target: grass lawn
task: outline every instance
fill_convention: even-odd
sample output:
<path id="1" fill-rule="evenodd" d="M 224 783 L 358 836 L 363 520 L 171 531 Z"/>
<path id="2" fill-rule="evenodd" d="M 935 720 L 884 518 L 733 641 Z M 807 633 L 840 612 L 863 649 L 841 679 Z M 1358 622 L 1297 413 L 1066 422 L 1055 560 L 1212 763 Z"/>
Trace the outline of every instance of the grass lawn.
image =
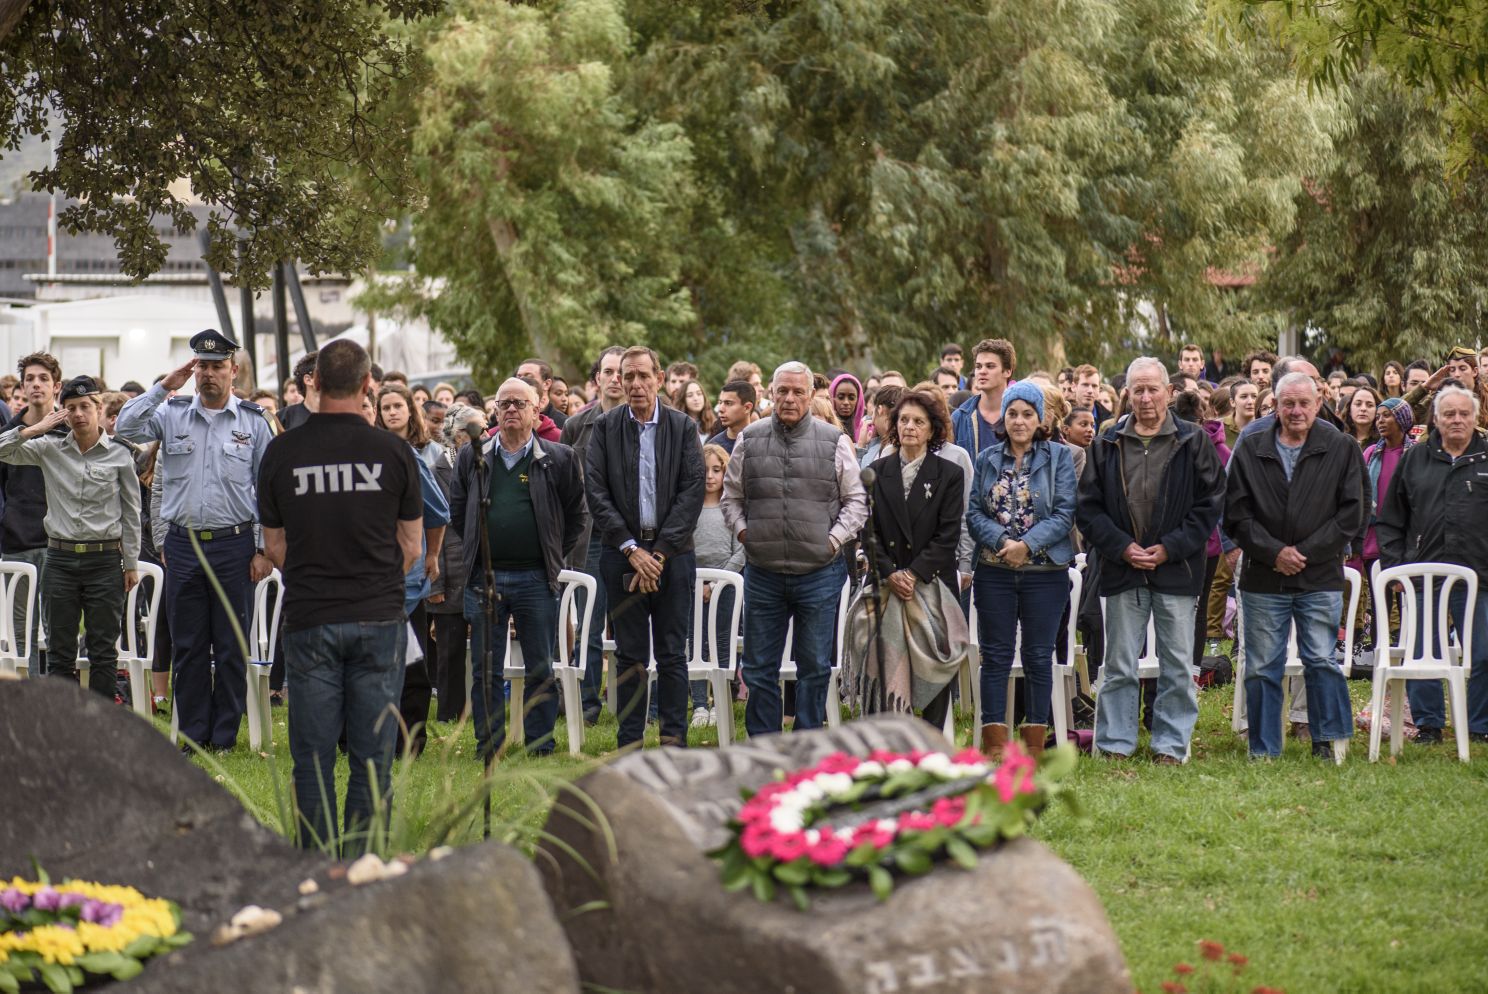
<path id="1" fill-rule="evenodd" d="M 1081 762 L 1074 783 L 1088 819 L 1081 823 L 1059 808 L 1042 820 L 1034 833 L 1080 871 L 1102 898 L 1141 991 L 1156 992 L 1178 962 L 1196 962 L 1198 939 L 1214 939 L 1251 960 L 1238 991 L 1265 985 L 1291 992 L 1488 991 L 1488 747 L 1474 744 L 1472 764 L 1457 763 L 1453 746 L 1420 747 L 1408 743 L 1398 763 L 1366 763 L 1367 740 L 1356 734 L 1345 767 L 1312 759 L 1306 745 L 1290 741 L 1281 760 L 1254 764 L 1229 726 L 1230 687 L 1203 691 L 1191 765 L 1179 768 L 1157 766 L 1146 760 Z M 391 846 L 420 850 L 444 840 L 457 845 L 480 838 L 479 771 L 470 729 L 435 724 L 426 756 L 397 770 Z M 608 714 L 586 737 L 585 758 L 569 758 L 559 721 L 559 755 L 542 761 L 509 760 L 493 785 L 494 836 L 529 847 L 543 822 L 550 789 L 577 775 L 615 745 L 615 720 Z M 283 831 L 291 778 L 284 710 L 275 709 L 274 752 L 251 753 L 245 729 L 234 753 L 197 758 L 268 824 Z M 717 743 L 712 729 L 691 734 L 693 745 Z M 1367 684 L 1354 682 L 1355 708 L 1367 702 Z M 337 783 L 344 788 L 344 760 Z"/>

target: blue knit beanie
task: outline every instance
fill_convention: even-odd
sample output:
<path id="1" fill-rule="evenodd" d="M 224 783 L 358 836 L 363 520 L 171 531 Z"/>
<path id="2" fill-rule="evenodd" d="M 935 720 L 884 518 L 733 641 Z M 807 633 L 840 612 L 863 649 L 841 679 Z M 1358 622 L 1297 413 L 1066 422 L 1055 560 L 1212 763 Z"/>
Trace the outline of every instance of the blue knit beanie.
<path id="1" fill-rule="evenodd" d="M 1005 418 L 1009 403 L 1019 400 L 1026 402 L 1035 409 L 1039 423 L 1043 421 L 1045 412 L 1044 405 L 1044 393 L 1035 383 L 1026 380 L 1016 382 L 1005 389 L 1002 401 L 1002 413 Z"/>

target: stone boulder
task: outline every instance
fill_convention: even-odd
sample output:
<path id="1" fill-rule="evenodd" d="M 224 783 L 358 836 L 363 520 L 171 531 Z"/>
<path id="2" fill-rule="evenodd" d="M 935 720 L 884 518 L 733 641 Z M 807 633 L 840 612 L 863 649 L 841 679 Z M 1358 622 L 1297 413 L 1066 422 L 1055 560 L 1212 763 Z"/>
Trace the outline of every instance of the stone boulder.
<path id="1" fill-rule="evenodd" d="M 801 912 L 786 898 L 762 905 L 747 891 L 725 893 L 718 863 L 706 854 L 728 840 L 727 824 L 741 804 L 740 789 L 763 786 L 779 771 L 806 767 L 837 750 L 863 756 L 872 750 L 948 749 L 946 741 L 921 720 L 881 715 L 828 730 L 765 737 L 720 750 L 662 749 L 631 754 L 584 777 L 553 808 L 539 864 L 567 930 L 584 983 L 603 988 L 658 994 L 796 992 L 822 994 L 891 994 L 895 992 L 1130 992 L 1133 984 L 1100 901 L 1075 871 L 1036 841 L 1024 839 L 985 852 L 972 872 L 946 862 L 920 878 L 898 878 L 891 898 L 880 903 L 863 882 L 834 891 L 812 890 L 810 911 Z"/>
<path id="2" fill-rule="evenodd" d="M 33 858 L 56 880 L 73 877 L 125 884 L 177 902 L 195 943 L 149 963 L 139 979 L 107 989 L 194 992 L 245 989 L 312 992 L 579 991 L 576 968 L 537 871 L 519 852 L 493 843 L 460 850 L 441 860 L 418 862 L 400 877 L 355 887 L 347 883 L 343 865 L 317 853 L 301 851 L 259 823 L 209 775 L 181 756 L 168 739 L 136 715 L 65 680 L 0 681 L 0 776 L 7 814 L 0 821 L 0 879 L 31 875 Z M 279 911 L 284 920 L 276 929 L 217 948 L 208 941 L 214 930 L 250 903 Z M 299 885 L 312 877 L 317 893 L 302 896 Z"/>

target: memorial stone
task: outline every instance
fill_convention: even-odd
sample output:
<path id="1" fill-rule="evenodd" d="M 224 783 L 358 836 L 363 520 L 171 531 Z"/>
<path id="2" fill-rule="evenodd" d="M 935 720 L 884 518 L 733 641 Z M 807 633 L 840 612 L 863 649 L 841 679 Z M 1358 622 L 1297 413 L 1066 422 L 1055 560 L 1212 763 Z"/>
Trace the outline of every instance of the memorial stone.
<path id="1" fill-rule="evenodd" d="M 811 892 L 811 908 L 803 913 L 786 899 L 763 905 L 747 891 L 728 893 L 721 886 L 719 864 L 707 854 L 729 840 L 728 823 L 742 803 L 740 788 L 758 789 L 782 771 L 804 768 L 837 751 L 865 757 L 872 751 L 948 750 L 948 744 L 924 722 L 901 716 L 880 716 L 829 729 L 764 737 L 721 750 L 662 749 L 633 753 L 586 776 L 552 809 L 539 863 L 571 941 L 583 982 L 597 987 L 654 994 L 796 992 L 818 994 L 896 994 L 900 992 L 1123 992 L 1133 988 L 1115 937 L 1095 894 L 1076 872 L 1038 842 L 1024 838 L 985 852 L 971 872 L 946 862 L 923 877 L 900 879 L 887 902 L 878 902 L 865 883 Z"/>

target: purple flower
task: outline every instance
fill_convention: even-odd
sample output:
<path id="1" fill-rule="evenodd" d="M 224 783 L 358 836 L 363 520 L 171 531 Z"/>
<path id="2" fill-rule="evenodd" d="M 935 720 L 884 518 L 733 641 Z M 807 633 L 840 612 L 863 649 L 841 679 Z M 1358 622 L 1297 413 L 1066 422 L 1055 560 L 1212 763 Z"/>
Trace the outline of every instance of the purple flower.
<path id="1" fill-rule="evenodd" d="M 0 892 L 0 906 L 7 911 L 17 914 L 27 909 L 31 903 L 30 897 L 18 889 L 11 887 Z"/>
<path id="2" fill-rule="evenodd" d="M 73 892 L 63 892 L 60 897 L 59 908 L 64 909 L 70 907 L 83 906 L 89 899 L 84 895 Z"/>
<path id="3" fill-rule="evenodd" d="M 56 890 L 49 886 L 45 886 L 34 895 L 33 902 L 36 909 L 43 911 L 54 912 L 59 908 L 61 901 L 61 896 Z"/>
<path id="4" fill-rule="evenodd" d="M 120 904 L 105 902 L 89 899 L 83 903 L 81 914 L 81 920 L 109 927 L 116 925 L 121 920 L 123 908 Z"/>

